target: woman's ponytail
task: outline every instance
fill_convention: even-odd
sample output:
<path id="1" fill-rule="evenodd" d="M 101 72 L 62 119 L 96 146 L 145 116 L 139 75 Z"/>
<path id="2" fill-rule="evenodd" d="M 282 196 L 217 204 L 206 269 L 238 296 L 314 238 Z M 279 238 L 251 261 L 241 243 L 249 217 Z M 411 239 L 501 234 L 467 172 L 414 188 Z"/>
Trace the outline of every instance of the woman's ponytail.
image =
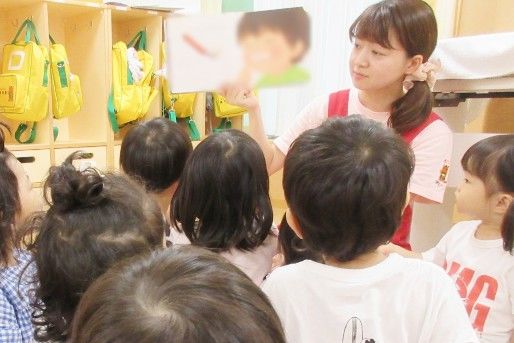
<path id="1" fill-rule="evenodd" d="M 432 93 L 427 83 L 423 81 L 417 81 L 409 91 L 405 95 L 394 102 L 389 120 L 388 125 L 394 129 L 397 133 L 402 134 L 421 125 L 428 117 L 432 111 L 433 101 Z"/>

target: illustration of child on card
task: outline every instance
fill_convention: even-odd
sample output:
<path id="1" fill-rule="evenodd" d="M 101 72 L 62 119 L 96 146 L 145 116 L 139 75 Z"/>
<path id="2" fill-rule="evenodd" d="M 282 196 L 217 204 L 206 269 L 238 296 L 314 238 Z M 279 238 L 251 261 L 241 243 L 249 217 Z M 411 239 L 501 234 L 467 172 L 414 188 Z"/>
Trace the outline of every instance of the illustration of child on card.
<path id="1" fill-rule="evenodd" d="M 310 26 L 308 14 L 301 7 L 284 9 L 245 13 L 230 13 L 219 15 L 170 17 L 166 23 L 166 38 L 169 57 L 167 73 L 173 93 L 216 90 L 228 82 L 240 82 L 256 88 L 273 87 L 306 82 L 310 77 L 309 73 L 302 63 L 310 47 Z"/>

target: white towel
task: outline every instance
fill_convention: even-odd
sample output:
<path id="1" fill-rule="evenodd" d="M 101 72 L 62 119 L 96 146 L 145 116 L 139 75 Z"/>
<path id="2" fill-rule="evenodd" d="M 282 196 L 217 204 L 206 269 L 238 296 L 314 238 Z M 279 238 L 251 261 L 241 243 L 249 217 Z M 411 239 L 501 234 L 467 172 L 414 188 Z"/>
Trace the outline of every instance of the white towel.
<path id="1" fill-rule="evenodd" d="M 437 74 L 437 79 L 478 79 L 502 77 L 509 75 L 514 75 L 514 32 L 501 33 L 452 38 L 440 40 L 431 58 L 437 58 L 441 60 L 442 68 Z"/>

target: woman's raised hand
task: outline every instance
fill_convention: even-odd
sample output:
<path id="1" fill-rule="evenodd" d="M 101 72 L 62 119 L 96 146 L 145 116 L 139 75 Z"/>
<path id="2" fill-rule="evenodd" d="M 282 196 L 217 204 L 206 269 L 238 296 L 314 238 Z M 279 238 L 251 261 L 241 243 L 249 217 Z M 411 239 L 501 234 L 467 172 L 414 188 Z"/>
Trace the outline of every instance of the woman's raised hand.
<path id="1" fill-rule="evenodd" d="M 244 85 L 240 83 L 227 83 L 222 86 L 218 93 L 222 95 L 226 100 L 230 104 L 245 108 L 250 112 L 253 112 L 259 110 L 259 102 L 257 97 L 250 87 Z"/>

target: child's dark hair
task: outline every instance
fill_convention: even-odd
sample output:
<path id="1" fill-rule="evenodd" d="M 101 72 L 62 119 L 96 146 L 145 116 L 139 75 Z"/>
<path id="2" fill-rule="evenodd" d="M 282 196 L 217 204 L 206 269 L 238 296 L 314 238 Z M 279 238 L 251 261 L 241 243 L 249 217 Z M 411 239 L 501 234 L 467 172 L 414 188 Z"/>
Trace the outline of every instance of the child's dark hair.
<path id="1" fill-rule="evenodd" d="M 483 181 L 486 189 L 487 195 L 491 195 L 496 192 L 503 192 L 508 193 L 514 196 L 514 134 L 493 136 L 482 140 L 471 146 L 462 157 L 461 162 L 463 169 Z M 503 241 L 504 250 L 511 253 L 514 247 L 514 200 L 510 205 L 503 220 L 501 229 Z"/>
<path id="2" fill-rule="evenodd" d="M 73 160 L 82 157 L 82 153 L 76 152 L 68 157 L 62 165 L 50 169 L 49 176 L 44 185 L 45 198 L 49 206 L 48 212 L 33 217 L 28 230 L 35 238 L 28 247 L 32 254 L 37 267 L 37 282 L 35 282 L 35 298 L 39 299 L 33 304 L 33 322 L 36 328 L 35 335 L 37 341 L 62 341 L 68 338 L 70 325 L 76 307 L 82 294 L 95 279 L 102 274 L 114 263 L 124 258 L 155 249 L 163 246 L 164 228 L 164 219 L 158 206 L 146 194 L 142 187 L 124 176 L 112 174 L 100 175 L 96 170 L 90 169 L 80 173 L 72 165 Z"/>
<path id="3" fill-rule="evenodd" d="M 396 34 L 400 43 L 410 57 L 417 55 L 423 55 L 423 63 L 428 60 L 435 48 L 438 36 L 436 19 L 432 9 L 428 4 L 421 0 L 384 0 L 369 7 L 354 21 L 349 30 L 349 34 L 352 41 L 357 38 L 375 42 L 386 48 L 391 48 L 390 33 Z M 408 91 L 406 95 L 398 99 L 393 103 L 388 125 L 395 129 L 400 135 L 420 125 L 427 119 L 431 112 L 433 104 L 432 92 L 426 82 L 414 82 L 414 87 Z"/>
<path id="4" fill-rule="evenodd" d="M 298 42 L 302 42 L 304 46 L 304 52 L 297 57 L 293 62 L 296 63 L 302 59 L 305 53 L 309 49 L 310 43 L 310 27 L 309 18 L 304 9 L 300 7 L 289 8 L 278 10 L 253 12 L 244 14 L 240 20 L 238 26 L 238 38 L 239 40 L 248 35 L 255 35 L 264 30 L 268 30 L 281 32 L 285 37 L 289 44 L 293 45 Z"/>
<path id="5" fill-rule="evenodd" d="M 235 248 L 243 250 L 251 250 L 261 245 L 268 235 L 272 224 L 272 210 L 269 194 L 269 181 L 264 156 L 258 144 L 248 135 L 238 130 L 227 130 L 208 137 L 197 146 L 187 162 L 177 190 L 172 200 L 171 222 L 175 222 L 181 228 L 192 243 L 219 252 Z"/>
<path id="6" fill-rule="evenodd" d="M 124 138 L 121 146 L 120 157 L 120 163 L 121 167 L 126 174 L 136 179 L 142 183 L 148 191 L 157 192 L 161 191 L 169 187 L 173 183 L 178 180 L 183 170 L 186 161 L 192 150 L 192 144 L 190 138 L 181 126 L 164 118 L 156 118 L 149 121 L 141 123 L 130 130 Z"/>
<path id="7" fill-rule="evenodd" d="M 190 343 L 213 342 L 243 342 L 276 343 L 285 342 L 283 331 L 278 317 L 267 298 L 257 286 L 242 272 L 219 255 L 194 246 L 175 246 L 168 249 L 125 261 L 110 270 L 97 280 L 83 296 L 74 319 L 72 333 L 72 343 L 132 342 L 142 343 L 165 342 Z"/>
<path id="8" fill-rule="evenodd" d="M 286 199 L 292 214 L 296 217 L 306 245 L 311 250 L 341 262 L 350 261 L 363 254 L 373 250 L 390 239 L 399 225 L 406 201 L 408 184 L 414 164 L 412 152 L 406 143 L 393 130 L 382 127 L 380 123 L 354 115 L 345 118 L 328 120 L 317 128 L 306 131 L 294 141 L 285 159 L 283 185 Z"/>
<path id="9" fill-rule="evenodd" d="M 323 261 L 322 256 L 306 247 L 304 241 L 298 237 L 288 224 L 286 217 L 286 215 L 284 215 L 279 226 L 279 234 L 278 239 L 281 247 L 281 251 L 284 257 L 284 265 L 286 265 L 300 262 L 307 259 L 312 261 L 321 262 Z"/>
<path id="10" fill-rule="evenodd" d="M 9 131 L 8 127 L 3 123 L 0 122 L 0 266 L 7 265 L 10 257 L 12 248 L 16 245 L 14 232 L 14 228 L 16 216 L 21 210 L 21 206 L 18 189 L 18 182 L 16 176 L 8 164 L 9 159 L 16 158 L 5 148 L 5 135 L 3 129 Z"/>

